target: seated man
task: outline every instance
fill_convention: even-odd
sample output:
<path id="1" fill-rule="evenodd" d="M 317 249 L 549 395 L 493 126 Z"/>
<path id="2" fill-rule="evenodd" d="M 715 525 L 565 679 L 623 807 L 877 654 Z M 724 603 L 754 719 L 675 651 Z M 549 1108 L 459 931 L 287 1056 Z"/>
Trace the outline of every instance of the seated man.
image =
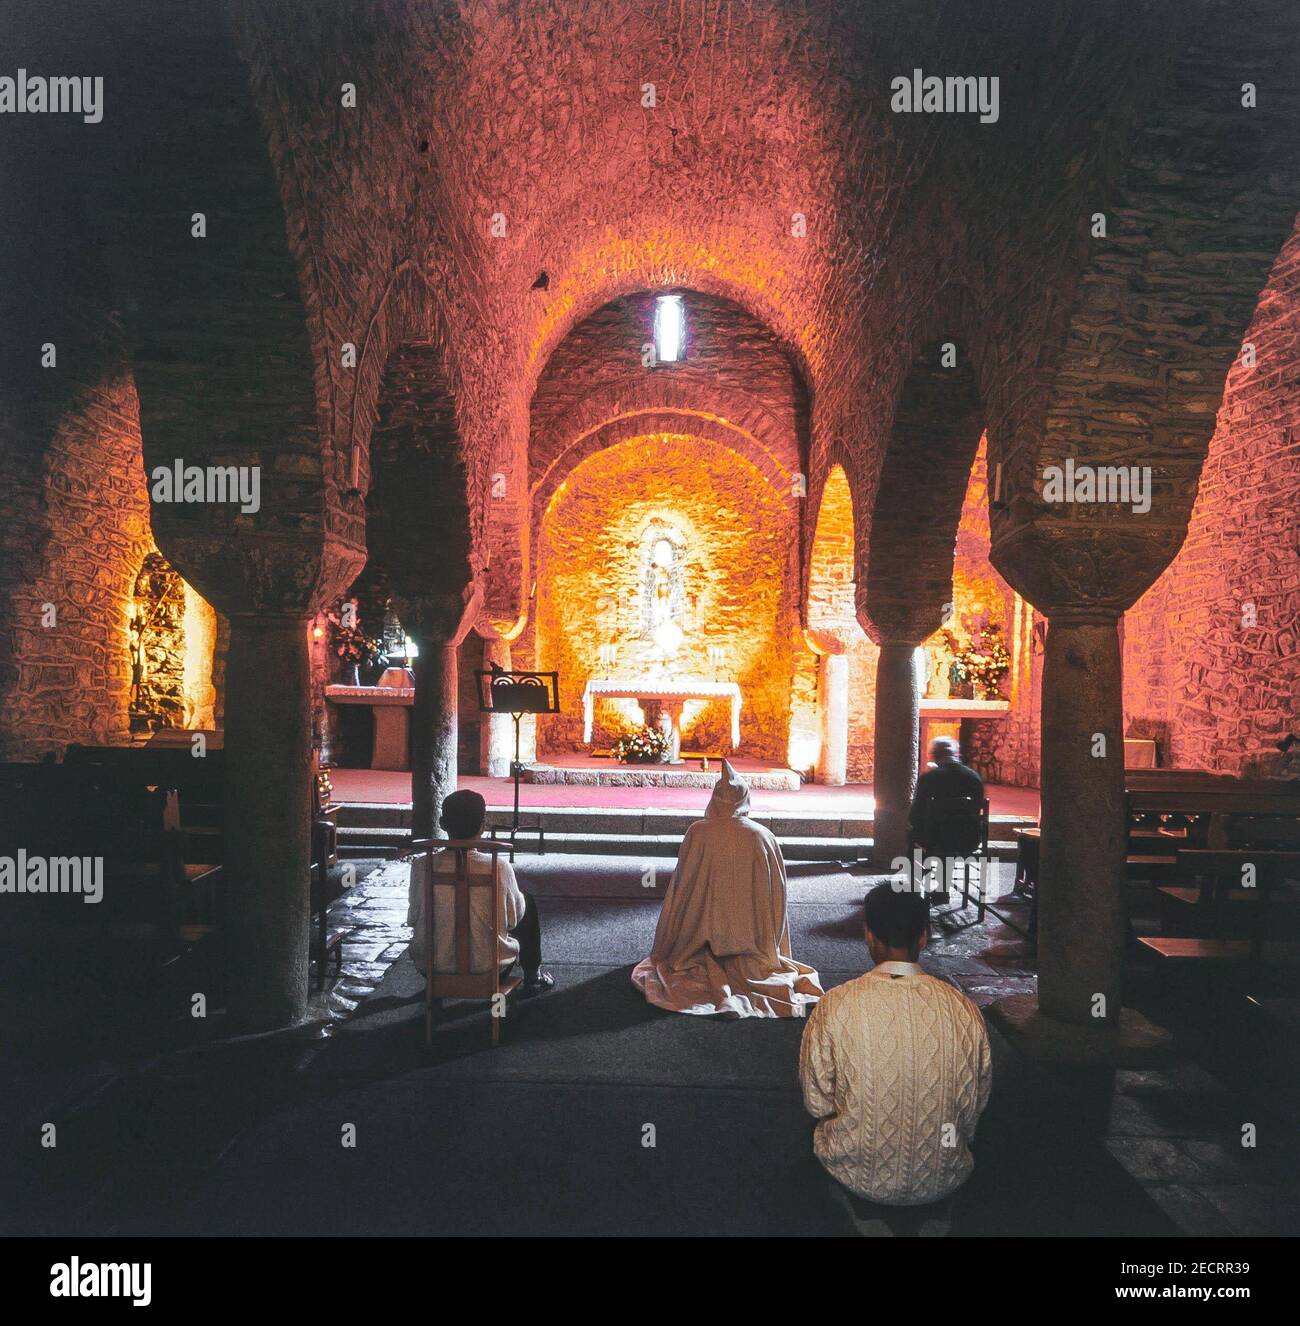
<path id="1" fill-rule="evenodd" d="M 511 863 L 499 856 L 501 910 L 494 926 L 491 914 L 491 889 L 471 887 L 470 963 L 473 973 L 489 970 L 494 934 L 497 958 L 504 976 L 518 959 L 524 975 L 523 996 L 533 996 L 555 985 L 553 977 L 542 969 L 540 923 L 534 898 L 519 889 Z M 485 826 L 486 805 L 483 797 L 470 789 L 453 793 L 443 801 L 440 825 L 452 840 L 479 839 Z M 455 890 L 451 884 L 434 884 L 434 963 L 436 972 L 455 972 Z M 407 923 L 415 929 L 410 954 L 418 969 L 424 972 L 426 960 L 423 903 L 429 857 L 423 853 L 412 860 Z M 494 854 L 471 850 L 466 857 L 471 875 L 491 876 Z M 456 866 L 455 852 L 445 849 L 432 857 L 436 874 L 453 874 Z"/>
<path id="2" fill-rule="evenodd" d="M 948 1231 L 950 1195 L 966 1180 L 974 1167 L 969 1145 L 991 1087 L 990 1045 L 980 1010 L 952 985 L 924 973 L 917 960 L 928 939 L 929 908 L 923 896 L 886 882 L 871 890 L 864 902 L 864 937 L 875 965 L 867 974 L 829 991 L 814 1010 L 801 1038 L 800 1075 L 806 1109 L 816 1118 L 813 1152 L 829 1177 L 832 1194 L 861 1234 L 890 1235 L 898 1232 L 940 1235 Z"/>
<path id="3" fill-rule="evenodd" d="M 982 829 L 980 810 L 985 796 L 983 781 L 977 773 L 960 762 L 958 742 L 948 737 L 937 737 L 930 745 L 931 767 L 919 777 L 909 816 L 909 828 L 913 845 L 924 857 L 936 857 L 949 861 L 970 856 L 981 845 Z M 932 900 L 947 900 L 950 866 L 932 896 Z"/>
<path id="4" fill-rule="evenodd" d="M 651 955 L 636 966 L 631 978 L 651 1003 L 674 1012 L 763 1017 L 798 1017 L 823 994 L 816 971 L 790 958 L 784 860 L 774 836 L 764 827 L 749 820 L 749 788 L 725 759 L 703 819 L 688 827 L 660 914 Z"/>

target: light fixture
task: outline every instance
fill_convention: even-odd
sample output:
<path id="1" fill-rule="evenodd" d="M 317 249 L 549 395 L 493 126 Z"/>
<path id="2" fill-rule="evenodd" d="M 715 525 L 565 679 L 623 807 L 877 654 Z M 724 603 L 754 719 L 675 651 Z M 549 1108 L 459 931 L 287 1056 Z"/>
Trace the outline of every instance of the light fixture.
<path id="1" fill-rule="evenodd" d="M 685 318 L 681 295 L 664 295 L 657 296 L 654 329 L 657 362 L 677 362 L 682 356 L 685 338 Z"/>

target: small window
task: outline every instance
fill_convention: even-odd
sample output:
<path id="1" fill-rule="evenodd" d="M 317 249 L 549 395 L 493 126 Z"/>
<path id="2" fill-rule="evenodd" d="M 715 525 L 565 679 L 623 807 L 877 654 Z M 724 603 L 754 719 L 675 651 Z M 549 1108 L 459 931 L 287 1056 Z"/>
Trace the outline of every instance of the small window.
<path id="1" fill-rule="evenodd" d="M 681 295 L 664 295 L 657 297 L 656 304 L 654 335 L 657 361 L 665 363 L 676 362 L 682 358 L 685 339 L 685 315 Z"/>

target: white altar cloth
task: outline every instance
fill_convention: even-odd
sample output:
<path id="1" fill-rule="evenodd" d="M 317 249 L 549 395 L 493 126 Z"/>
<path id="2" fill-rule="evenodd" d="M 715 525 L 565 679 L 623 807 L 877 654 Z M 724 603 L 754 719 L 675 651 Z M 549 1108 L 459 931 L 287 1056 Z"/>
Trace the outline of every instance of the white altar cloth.
<path id="1" fill-rule="evenodd" d="M 624 681 L 618 680 L 588 680 L 583 695 L 584 743 L 592 740 L 595 701 L 599 698 L 630 698 L 639 701 L 657 701 L 667 706 L 674 706 L 680 713 L 680 705 L 689 700 L 729 699 L 731 711 L 731 741 L 733 749 L 740 745 L 740 717 L 742 698 L 739 684 L 685 679 L 678 681 L 654 679 Z"/>

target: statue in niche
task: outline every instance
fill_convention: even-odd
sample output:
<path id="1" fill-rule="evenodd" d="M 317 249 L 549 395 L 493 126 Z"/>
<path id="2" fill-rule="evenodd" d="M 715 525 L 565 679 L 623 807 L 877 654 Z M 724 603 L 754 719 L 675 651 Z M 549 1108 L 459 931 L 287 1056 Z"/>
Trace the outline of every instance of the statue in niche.
<path id="1" fill-rule="evenodd" d="M 645 544 L 644 563 L 642 577 L 642 636 L 653 639 L 664 662 L 677 653 L 683 639 L 682 622 L 685 598 L 683 586 L 683 548 L 664 530 L 652 530 Z"/>
<path id="2" fill-rule="evenodd" d="M 671 620 L 672 580 L 671 574 L 675 560 L 674 549 L 667 538 L 660 538 L 654 543 L 651 554 L 650 578 L 651 620 L 652 629 Z"/>

